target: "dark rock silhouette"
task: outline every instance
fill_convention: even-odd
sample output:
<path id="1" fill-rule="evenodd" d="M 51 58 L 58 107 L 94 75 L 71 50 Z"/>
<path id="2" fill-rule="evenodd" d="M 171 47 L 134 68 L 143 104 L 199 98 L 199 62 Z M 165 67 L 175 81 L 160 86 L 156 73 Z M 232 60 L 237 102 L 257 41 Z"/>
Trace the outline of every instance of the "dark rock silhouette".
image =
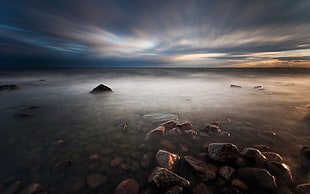
<path id="1" fill-rule="evenodd" d="M 102 84 L 99 85 L 90 92 L 91 93 L 95 93 L 93 94 L 97 93 L 108 92 L 113 92 L 111 88 Z"/>

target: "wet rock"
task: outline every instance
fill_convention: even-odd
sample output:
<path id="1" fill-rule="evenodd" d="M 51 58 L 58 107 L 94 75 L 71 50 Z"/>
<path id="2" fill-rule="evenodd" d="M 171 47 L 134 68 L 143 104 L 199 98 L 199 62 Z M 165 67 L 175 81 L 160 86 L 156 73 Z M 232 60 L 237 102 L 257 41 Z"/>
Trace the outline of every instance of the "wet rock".
<path id="1" fill-rule="evenodd" d="M 14 90 L 19 89 L 19 86 L 14 84 L 12 85 L 2 85 L 0 86 L 0 90 Z"/>
<path id="2" fill-rule="evenodd" d="M 94 189 L 98 188 L 99 187 L 103 184 L 107 182 L 107 177 L 104 176 L 100 174 L 92 174 L 88 176 L 87 179 L 87 184 L 89 188 Z"/>
<path id="3" fill-rule="evenodd" d="M 221 133 L 223 131 L 220 129 L 220 125 L 217 123 L 208 123 L 202 130 L 207 132 L 210 133 L 215 133 L 213 132 L 217 133 Z"/>
<path id="4" fill-rule="evenodd" d="M 177 155 L 167 151 L 163 150 L 159 150 L 156 154 L 156 158 L 157 162 L 160 167 L 167 168 L 169 170 L 171 170 L 176 166 L 180 159 L 180 156 Z"/>
<path id="5" fill-rule="evenodd" d="M 149 154 L 144 154 L 141 160 L 141 167 L 145 169 L 150 168 L 152 165 L 152 156 Z"/>
<path id="6" fill-rule="evenodd" d="M 51 145 L 54 146 L 62 146 L 65 142 L 65 141 L 61 139 L 59 140 L 58 140 L 54 142 L 53 141 Z"/>
<path id="7" fill-rule="evenodd" d="M 272 152 L 262 152 L 262 153 L 266 158 L 268 161 L 274 161 L 279 162 L 283 161 L 283 159 L 278 153 Z"/>
<path id="8" fill-rule="evenodd" d="M 172 129 L 168 131 L 167 130 L 165 135 L 168 136 L 178 136 L 182 134 L 182 131 L 178 128 L 174 128 Z"/>
<path id="9" fill-rule="evenodd" d="M 73 161 L 70 159 L 62 161 L 61 161 L 56 164 L 55 167 L 55 168 L 64 170 L 65 169 L 66 169 L 72 165 Z"/>
<path id="10" fill-rule="evenodd" d="M 231 84 L 230 87 L 233 88 L 242 88 L 242 86 Z"/>
<path id="11" fill-rule="evenodd" d="M 190 130 L 194 127 L 193 126 L 189 121 L 184 121 L 186 122 L 181 122 L 176 124 L 177 127 L 182 130 Z"/>
<path id="12" fill-rule="evenodd" d="M 28 186 L 18 194 L 31 194 L 42 193 L 47 193 L 45 194 L 49 193 L 45 190 L 47 189 L 45 188 L 41 185 L 37 183 L 34 183 Z"/>
<path id="13" fill-rule="evenodd" d="M 212 164 L 209 164 L 201 160 L 199 160 L 192 156 L 184 156 L 184 160 L 198 173 L 196 174 L 200 176 L 205 180 L 211 180 L 215 178 L 218 171 L 218 167 Z"/>
<path id="14" fill-rule="evenodd" d="M 148 179 L 148 182 L 153 182 L 157 187 L 164 188 L 174 185 L 178 185 L 184 188 L 186 188 L 190 186 L 190 182 L 184 178 L 164 168 L 156 167 L 156 168 L 151 174 Z"/>
<path id="15" fill-rule="evenodd" d="M 300 153 L 305 157 L 310 158 L 310 146 L 304 145 L 300 145 L 299 148 Z"/>
<path id="16" fill-rule="evenodd" d="M 212 194 L 212 193 L 208 187 L 203 183 L 200 183 L 196 185 L 195 186 L 192 190 L 192 194 Z"/>
<path id="17" fill-rule="evenodd" d="M 145 140 L 150 140 L 150 139 L 163 136 L 165 132 L 165 127 L 161 126 L 158 127 L 148 132 L 145 137 Z"/>
<path id="18" fill-rule="evenodd" d="M 267 145 L 260 144 L 257 144 L 253 145 L 253 147 L 259 149 L 261 151 L 266 151 L 270 150 L 270 147 Z"/>
<path id="19" fill-rule="evenodd" d="M 219 170 L 219 174 L 224 178 L 227 180 L 229 180 L 231 176 L 235 173 L 235 169 L 231 168 L 233 167 L 227 166 L 222 166 Z"/>
<path id="20" fill-rule="evenodd" d="M 238 149 L 234 144 L 228 143 L 210 143 L 208 146 L 209 157 L 214 160 L 216 161 L 223 162 L 227 162 L 227 161 L 236 159 L 238 155 Z"/>
<path id="21" fill-rule="evenodd" d="M 196 136 L 198 135 L 197 131 L 193 130 L 185 130 L 184 133 L 185 134 L 191 137 Z"/>
<path id="22" fill-rule="evenodd" d="M 22 183 L 21 181 L 17 181 L 15 182 L 2 192 L 0 190 L 1 194 L 12 194 L 16 192 L 20 187 Z"/>
<path id="23" fill-rule="evenodd" d="M 162 126 L 166 128 L 167 130 L 171 129 L 175 127 L 177 123 L 176 120 L 171 120 L 167 121 L 163 123 L 160 124 L 160 126 Z"/>
<path id="24" fill-rule="evenodd" d="M 99 85 L 93 89 L 90 93 L 96 94 L 94 93 L 108 92 L 112 92 L 112 89 L 109 87 L 102 84 Z"/>
<path id="25" fill-rule="evenodd" d="M 139 185 L 135 180 L 131 179 L 127 179 L 123 181 L 117 186 L 117 187 L 114 193 L 115 194 L 138 194 L 139 190 Z"/>
<path id="26" fill-rule="evenodd" d="M 295 190 L 296 194 L 310 194 L 310 183 L 306 183 L 304 184 L 300 184 L 296 186 Z"/>
<path id="27" fill-rule="evenodd" d="M 276 189 L 277 185 L 276 186 L 276 181 L 275 177 L 270 174 L 267 170 L 258 168 L 254 168 L 246 167 L 247 168 L 242 168 L 238 170 L 238 173 L 244 181 L 257 187 L 261 187 L 267 189 L 272 190 Z"/>
<path id="28" fill-rule="evenodd" d="M 245 148 L 241 153 L 242 156 L 248 160 L 255 161 L 257 163 L 262 162 L 266 160 L 266 158 L 258 149 L 254 148 Z"/>
<path id="29" fill-rule="evenodd" d="M 278 179 L 276 180 L 285 180 L 287 182 L 292 183 L 294 182 L 290 167 L 287 164 L 273 161 L 269 161 L 267 162 L 266 163 L 266 169 L 273 175 Z"/>
<path id="30" fill-rule="evenodd" d="M 169 188 L 168 187 L 165 191 L 165 194 L 182 194 L 183 192 L 183 188 L 179 186 L 173 186 Z"/>
<path id="31" fill-rule="evenodd" d="M 254 86 L 254 89 L 263 89 L 263 86 L 259 85 L 258 86 Z"/>
<path id="32" fill-rule="evenodd" d="M 123 158 L 121 157 L 115 157 L 111 160 L 110 165 L 113 167 L 118 166 L 123 162 Z"/>
<path id="33" fill-rule="evenodd" d="M 98 161 L 100 159 L 100 155 L 98 154 L 93 154 L 89 156 L 89 161 Z"/>
<path id="34" fill-rule="evenodd" d="M 231 185 L 244 191 L 248 190 L 248 186 L 242 181 L 239 179 L 236 178 L 231 181 Z"/>

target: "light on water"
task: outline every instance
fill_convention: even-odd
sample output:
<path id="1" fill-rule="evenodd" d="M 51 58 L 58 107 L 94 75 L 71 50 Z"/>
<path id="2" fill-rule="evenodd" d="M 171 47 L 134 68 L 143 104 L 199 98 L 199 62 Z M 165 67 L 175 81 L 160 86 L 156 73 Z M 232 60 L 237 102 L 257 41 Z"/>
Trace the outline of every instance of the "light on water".
<path id="1" fill-rule="evenodd" d="M 264 69 L 258 70 L 182 69 L 91 69 L 91 70 L 39 71 L 0 71 L 0 85 L 9 84 L 16 84 L 20 86 L 20 90 L 8 91 L 0 91 L 0 118 L 1 126 L 0 165 L 1 179 L 9 181 L 10 177 L 20 177 L 28 183 L 39 182 L 48 187 L 52 193 L 86 193 L 92 191 L 84 180 L 91 175 L 100 173 L 104 178 L 104 186 L 93 192 L 112 193 L 119 183 L 126 178 L 132 178 L 138 181 L 142 189 L 147 189 L 147 177 L 156 166 L 156 161 L 150 161 L 146 168 L 140 162 L 145 154 L 155 155 L 160 148 L 177 154 L 183 157 L 187 155 L 199 156 L 206 151 L 205 144 L 216 142 L 228 142 L 236 145 L 241 149 L 258 145 L 270 146 L 270 151 L 278 153 L 284 158 L 284 162 L 291 167 L 298 182 L 309 182 L 309 175 L 301 164 L 302 157 L 298 150 L 298 145 L 310 143 L 310 118 L 309 114 L 310 78 L 309 70 L 272 70 Z M 157 127 L 160 121 L 175 119 L 181 121 L 190 121 L 198 134 L 207 123 L 217 122 L 225 133 L 221 135 L 212 133 L 207 136 L 183 136 L 163 137 L 155 141 L 146 141 L 145 137 L 148 131 Z M 113 89 L 114 93 L 92 94 L 88 93 L 101 82 Z M 26 118 L 15 116 L 28 113 L 33 115 Z M 72 189 L 78 181 L 82 182 L 77 190 Z M 230 87 L 231 83 L 242 87 L 240 88 Z M 121 129 L 125 122 L 126 130 Z"/>

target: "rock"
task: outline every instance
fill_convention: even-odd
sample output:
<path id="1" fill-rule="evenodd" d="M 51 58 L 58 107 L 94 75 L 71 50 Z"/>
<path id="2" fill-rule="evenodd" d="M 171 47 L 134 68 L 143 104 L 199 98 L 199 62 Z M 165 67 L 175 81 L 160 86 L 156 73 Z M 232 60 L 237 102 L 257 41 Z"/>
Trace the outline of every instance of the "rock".
<path id="1" fill-rule="evenodd" d="M 117 186 L 117 187 L 114 193 L 115 194 L 138 194 L 139 190 L 139 185 L 135 180 L 131 179 L 127 179 L 123 181 Z"/>
<path id="2" fill-rule="evenodd" d="M 191 137 L 196 136 L 198 135 L 197 131 L 193 130 L 185 130 L 184 133 L 185 134 Z"/>
<path id="3" fill-rule="evenodd" d="M 90 187 L 88 188 L 95 189 L 99 187 L 103 184 L 107 182 L 107 177 L 104 176 L 100 174 L 92 174 L 88 176 L 87 179 L 87 185 Z"/>
<path id="4" fill-rule="evenodd" d="M 210 143 L 208 147 L 209 157 L 214 160 L 216 161 L 223 162 L 227 162 L 227 161 L 236 159 L 238 155 L 238 149 L 234 144 L 228 143 Z"/>
<path id="5" fill-rule="evenodd" d="M 257 144 L 253 145 L 253 147 L 259 149 L 261 151 L 266 151 L 270 150 L 270 147 L 267 145 L 260 144 Z"/>
<path id="6" fill-rule="evenodd" d="M 169 188 L 168 187 L 165 191 L 165 194 L 182 194 L 183 192 L 183 188 L 179 186 L 173 186 Z"/>
<path id="7" fill-rule="evenodd" d="M 110 165 L 113 167 L 120 165 L 123 161 L 123 158 L 121 157 L 115 157 L 111 160 Z"/>
<path id="8" fill-rule="evenodd" d="M 152 156 L 149 154 L 144 154 L 141 160 L 141 166 L 142 168 L 147 169 L 151 167 L 152 165 Z"/>
<path id="9" fill-rule="evenodd" d="M 278 179 L 276 180 L 285 180 L 287 182 L 292 183 L 294 182 L 291 171 L 290 167 L 287 164 L 273 161 L 270 161 L 266 162 L 266 169 L 273 175 Z"/>
<path id="10" fill-rule="evenodd" d="M 221 133 L 222 129 L 221 131 L 220 127 L 218 123 L 208 123 L 202 130 L 207 132 L 210 133 L 216 132 L 217 133 Z"/>
<path id="11" fill-rule="evenodd" d="M 242 86 L 231 84 L 230 87 L 233 88 L 242 88 Z"/>
<path id="12" fill-rule="evenodd" d="M 46 188 L 45 188 L 41 185 L 37 183 L 34 183 L 28 186 L 18 194 L 32 194 L 41 193 L 45 193 L 47 194 Z"/>
<path id="13" fill-rule="evenodd" d="M 112 89 L 109 87 L 102 84 L 99 85 L 90 92 L 90 93 L 94 93 L 95 95 L 95 93 L 108 92 L 112 92 Z"/>
<path id="14" fill-rule="evenodd" d="M 248 160 L 255 161 L 257 163 L 262 162 L 266 160 L 266 158 L 258 149 L 254 148 L 245 148 L 241 153 L 242 156 Z"/>
<path id="15" fill-rule="evenodd" d="M 160 126 L 162 126 L 166 128 L 167 130 L 171 129 L 175 127 L 177 123 L 176 120 L 171 120 L 167 121 L 163 123 L 160 124 Z"/>
<path id="16" fill-rule="evenodd" d="M 203 183 L 200 183 L 196 185 L 195 186 L 192 190 L 192 194 L 212 194 L 212 193 L 208 187 Z"/>
<path id="17" fill-rule="evenodd" d="M 185 130 L 190 130 L 194 127 L 193 126 L 189 121 L 184 121 L 186 122 L 181 122 L 176 124 L 176 126 L 180 129 L 184 131 Z"/>
<path id="18" fill-rule="evenodd" d="M 159 150 L 156 154 L 156 158 L 157 162 L 160 167 L 167 168 L 169 170 L 171 170 L 176 166 L 180 159 L 180 156 L 177 155 L 167 151 L 163 150 Z"/>
<path id="19" fill-rule="evenodd" d="M 167 130 L 165 135 L 168 136 L 178 136 L 182 134 L 182 131 L 178 128 L 174 128 L 172 129 L 168 131 Z"/>
<path id="20" fill-rule="evenodd" d="M 158 127 L 148 132 L 145 137 L 145 140 L 149 140 L 154 138 L 163 136 L 165 132 L 165 127 L 161 126 Z"/>
<path id="21" fill-rule="evenodd" d="M 300 184 L 296 186 L 295 190 L 296 194 L 310 194 L 310 183 L 306 183 L 304 184 Z"/>
<path id="22" fill-rule="evenodd" d="M 98 154 L 93 154 L 89 156 L 89 161 L 96 161 L 100 159 L 100 155 Z"/>
<path id="23" fill-rule="evenodd" d="M 240 191 L 236 188 L 228 186 L 227 186 L 220 188 L 217 193 L 218 194 L 240 194 Z"/>
<path id="24" fill-rule="evenodd" d="M 300 145 L 299 148 L 300 153 L 305 157 L 310 158 L 310 146 L 304 145 Z"/>
<path id="25" fill-rule="evenodd" d="M 276 189 L 277 185 L 276 186 L 276 181 L 275 177 L 271 175 L 268 171 L 264 169 L 256 168 L 245 167 L 238 170 L 238 174 L 240 175 L 243 180 L 253 185 L 253 186 L 260 187 L 267 189 L 272 190 Z"/>
<path id="26" fill-rule="evenodd" d="M 236 178 L 231 181 L 231 185 L 244 191 L 248 190 L 248 186 L 242 181 L 239 179 Z"/>
<path id="27" fill-rule="evenodd" d="M 72 165 L 73 161 L 70 159 L 68 160 L 66 160 L 58 162 L 55 166 L 55 168 L 60 169 L 64 169 L 62 170 L 66 169 Z"/>
<path id="28" fill-rule="evenodd" d="M 222 166 L 219 170 L 219 174 L 224 178 L 227 180 L 229 180 L 231 176 L 235 173 L 235 171 L 232 167 L 228 166 Z"/>
<path id="29" fill-rule="evenodd" d="M 0 86 L 0 90 L 14 90 L 19 89 L 19 86 L 14 84 L 12 85 L 2 85 Z"/>
<path id="30" fill-rule="evenodd" d="M 62 146 L 65 142 L 65 141 L 61 139 L 56 141 L 55 141 L 50 144 L 53 146 Z"/>
<path id="31" fill-rule="evenodd" d="M 192 156 L 184 156 L 184 160 L 198 173 L 196 174 L 200 176 L 205 180 L 211 180 L 215 178 L 218 171 L 218 167 L 212 164 L 208 164 L 205 162 L 201 160 L 199 160 Z"/>
<path id="32" fill-rule="evenodd" d="M 2 192 L 0 190 L 1 194 L 14 194 L 20 187 L 22 183 L 21 181 L 17 181 L 15 182 Z"/>
<path id="33" fill-rule="evenodd" d="M 131 168 L 128 164 L 122 163 L 121 165 L 120 163 L 120 168 L 124 170 L 130 170 Z"/>
<path id="34" fill-rule="evenodd" d="M 190 186 L 190 182 L 186 179 L 164 168 L 156 167 L 156 168 L 151 174 L 148 179 L 148 182 L 153 182 L 157 187 L 164 188 L 174 185 L 178 185 L 184 188 L 186 188 Z"/>
<path id="35" fill-rule="evenodd" d="M 254 89 L 263 89 L 263 86 L 259 85 L 258 86 L 254 86 Z"/>
<path id="36" fill-rule="evenodd" d="M 279 162 L 283 161 L 283 159 L 278 153 L 272 152 L 262 152 L 262 153 L 266 158 L 268 161 L 274 161 Z"/>

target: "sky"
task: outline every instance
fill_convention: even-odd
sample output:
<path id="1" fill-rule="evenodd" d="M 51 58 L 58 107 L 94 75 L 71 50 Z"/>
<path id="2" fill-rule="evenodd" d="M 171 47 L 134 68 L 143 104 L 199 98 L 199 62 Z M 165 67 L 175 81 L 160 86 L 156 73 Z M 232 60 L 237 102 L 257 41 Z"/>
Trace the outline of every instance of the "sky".
<path id="1" fill-rule="evenodd" d="M 0 0 L 0 67 L 310 67 L 310 0 L 304 0 L 25 0 Z"/>

